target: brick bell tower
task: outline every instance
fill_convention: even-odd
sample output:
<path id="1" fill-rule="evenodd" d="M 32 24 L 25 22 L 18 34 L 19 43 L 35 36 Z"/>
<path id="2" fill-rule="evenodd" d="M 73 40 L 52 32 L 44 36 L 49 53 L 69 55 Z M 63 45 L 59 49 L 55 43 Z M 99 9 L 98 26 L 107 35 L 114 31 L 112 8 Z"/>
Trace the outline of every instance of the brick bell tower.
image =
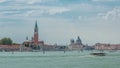
<path id="1" fill-rule="evenodd" d="M 38 29 L 37 21 L 35 22 L 34 35 L 34 45 L 37 46 L 39 42 L 38 40 L 39 36 Z"/>

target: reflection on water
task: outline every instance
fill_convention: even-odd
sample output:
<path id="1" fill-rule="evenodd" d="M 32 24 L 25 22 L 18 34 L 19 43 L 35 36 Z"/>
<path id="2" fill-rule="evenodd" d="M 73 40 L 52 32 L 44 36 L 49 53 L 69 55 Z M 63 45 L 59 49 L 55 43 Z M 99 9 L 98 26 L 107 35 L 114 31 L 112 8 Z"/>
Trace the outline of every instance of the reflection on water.
<path id="1" fill-rule="evenodd" d="M 119 68 L 120 66 L 120 51 L 112 52 L 105 52 L 108 54 L 105 56 L 93 56 L 89 54 L 92 52 L 88 51 L 80 52 L 74 51 L 70 51 L 65 53 L 61 51 L 56 51 L 58 52 L 47 52 L 44 54 L 41 52 L 1 52 L 0 55 L 0 68 Z"/>

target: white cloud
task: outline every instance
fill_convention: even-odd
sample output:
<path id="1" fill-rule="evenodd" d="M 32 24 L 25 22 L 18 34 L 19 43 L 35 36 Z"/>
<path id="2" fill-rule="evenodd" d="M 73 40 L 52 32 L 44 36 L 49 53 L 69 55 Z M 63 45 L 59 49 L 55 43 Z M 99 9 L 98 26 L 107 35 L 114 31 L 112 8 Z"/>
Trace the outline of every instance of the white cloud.
<path id="1" fill-rule="evenodd" d="M 113 9 L 102 13 L 98 13 L 93 16 L 80 16 L 82 15 L 78 16 L 78 18 L 77 22 L 79 23 L 83 22 L 81 23 L 85 23 L 89 24 L 87 23 L 94 24 L 104 24 L 105 25 L 106 24 L 115 23 L 119 24 L 120 22 L 120 8 L 113 8 Z"/>
<path id="2" fill-rule="evenodd" d="M 120 0 L 93 0 L 91 1 L 98 2 L 109 2 L 118 1 Z"/>
<path id="3" fill-rule="evenodd" d="M 13 2 L 18 3 L 29 4 L 40 3 L 44 0 L 16 0 Z"/>
<path id="4" fill-rule="evenodd" d="M 20 6 L 16 5 L 18 6 L 7 6 L 3 7 L 5 8 L 1 7 L 0 8 L 3 8 L 1 9 L 2 11 L 1 10 L 0 15 L 5 16 L 3 17 L 8 16 L 15 16 L 19 17 L 20 16 L 24 17 L 27 16 L 33 16 L 37 17 L 46 14 L 44 15 L 49 15 L 62 14 L 62 13 L 70 11 L 72 9 L 70 9 L 66 7 L 62 7 L 58 6 L 60 7 L 55 6 L 57 7 L 53 6 L 38 6 L 40 5 L 34 6 L 35 5 L 31 6 L 25 5 L 26 6 L 22 6 L 18 5 Z"/>
<path id="5" fill-rule="evenodd" d="M 78 21 L 82 22 L 88 19 L 87 18 L 86 16 L 85 16 L 78 16 Z"/>
<path id="6" fill-rule="evenodd" d="M 45 3 L 49 3 L 50 1 L 50 3 L 58 1 L 59 0 L 11 0 L 13 1 L 7 0 L 0 0 L 1 3 L 7 1 L 7 4 L 9 5 L 4 4 L 7 6 L 2 5 L 1 4 L 0 9 L 1 7 L 0 12 L 1 10 L 0 15 L 5 17 L 6 16 L 18 16 L 16 17 L 21 16 L 39 16 L 44 14 L 49 15 L 61 14 L 65 12 L 69 11 L 71 10 L 65 7 L 57 6 L 49 6 L 44 4 Z M 36 5 L 36 3 L 43 3 L 42 5 L 40 4 L 41 5 Z"/>
<path id="7" fill-rule="evenodd" d="M 78 19 L 81 20 L 82 20 L 82 16 L 78 16 Z"/>
<path id="8" fill-rule="evenodd" d="M 0 0 L 0 3 L 6 2 L 6 0 Z"/>
<path id="9" fill-rule="evenodd" d="M 31 0 L 27 2 L 27 4 L 31 4 L 40 3 L 44 0 Z"/>
<path id="10" fill-rule="evenodd" d="M 96 12 L 94 13 L 99 12 L 107 11 L 110 7 L 102 5 L 97 5 L 86 3 L 81 3 L 77 4 L 69 5 L 68 7 L 74 11 L 79 11 L 81 15 L 81 13 L 86 13 L 93 12 L 91 13 Z"/>
<path id="11" fill-rule="evenodd" d="M 46 3 L 49 2 L 47 3 L 51 2 L 55 2 L 59 0 L 15 0 L 15 3 L 21 4 L 25 4 L 32 5 L 38 3 Z"/>
<path id="12" fill-rule="evenodd" d="M 27 12 L 26 14 L 25 12 L 26 16 L 39 16 L 45 14 L 50 15 L 61 14 L 65 12 L 70 11 L 70 9 L 63 7 L 46 7 L 42 6 L 44 7 L 39 8 L 39 10 L 35 10 L 35 9 Z"/>
<path id="13" fill-rule="evenodd" d="M 116 20 L 120 19 L 120 8 L 114 8 L 114 9 L 105 13 L 99 13 L 98 15 L 104 19 L 107 20 Z"/>
<path id="14" fill-rule="evenodd" d="M 47 11 L 50 15 L 59 14 L 60 14 L 64 12 L 70 11 L 70 9 L 64 8 L 54 8 L 50 9 Z"/>

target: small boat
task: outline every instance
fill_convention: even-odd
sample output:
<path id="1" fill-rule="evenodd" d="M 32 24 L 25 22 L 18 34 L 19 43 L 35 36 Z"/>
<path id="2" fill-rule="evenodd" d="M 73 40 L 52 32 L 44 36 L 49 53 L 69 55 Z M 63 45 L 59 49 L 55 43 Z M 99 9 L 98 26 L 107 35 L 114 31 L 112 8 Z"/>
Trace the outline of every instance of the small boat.
<path id="1" fill-rule="evenodd" d="M 105 56 L 107 54 L 105 53 L 92 53 L 89 55 L 101 56 Z"/>

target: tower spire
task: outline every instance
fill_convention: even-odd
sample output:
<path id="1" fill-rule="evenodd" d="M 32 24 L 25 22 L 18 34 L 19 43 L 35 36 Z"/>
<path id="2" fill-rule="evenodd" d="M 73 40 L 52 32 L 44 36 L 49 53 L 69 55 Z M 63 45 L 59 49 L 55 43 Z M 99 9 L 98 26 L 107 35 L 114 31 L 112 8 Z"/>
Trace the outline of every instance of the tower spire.
<path id="1" fill-rule="evenodd" d="M 34 32 L 38 32 L 38 28 L 37 21 L 36 19 L 35 26 Z"/>
<path id="2" fill-rule="evenodd" d="M 38 45 L 38 36 L 39 38 L 38 34 L 38 30 L 37 19 L 35 23 L 34 36 L 34 44 L 37 45 Z"/>

